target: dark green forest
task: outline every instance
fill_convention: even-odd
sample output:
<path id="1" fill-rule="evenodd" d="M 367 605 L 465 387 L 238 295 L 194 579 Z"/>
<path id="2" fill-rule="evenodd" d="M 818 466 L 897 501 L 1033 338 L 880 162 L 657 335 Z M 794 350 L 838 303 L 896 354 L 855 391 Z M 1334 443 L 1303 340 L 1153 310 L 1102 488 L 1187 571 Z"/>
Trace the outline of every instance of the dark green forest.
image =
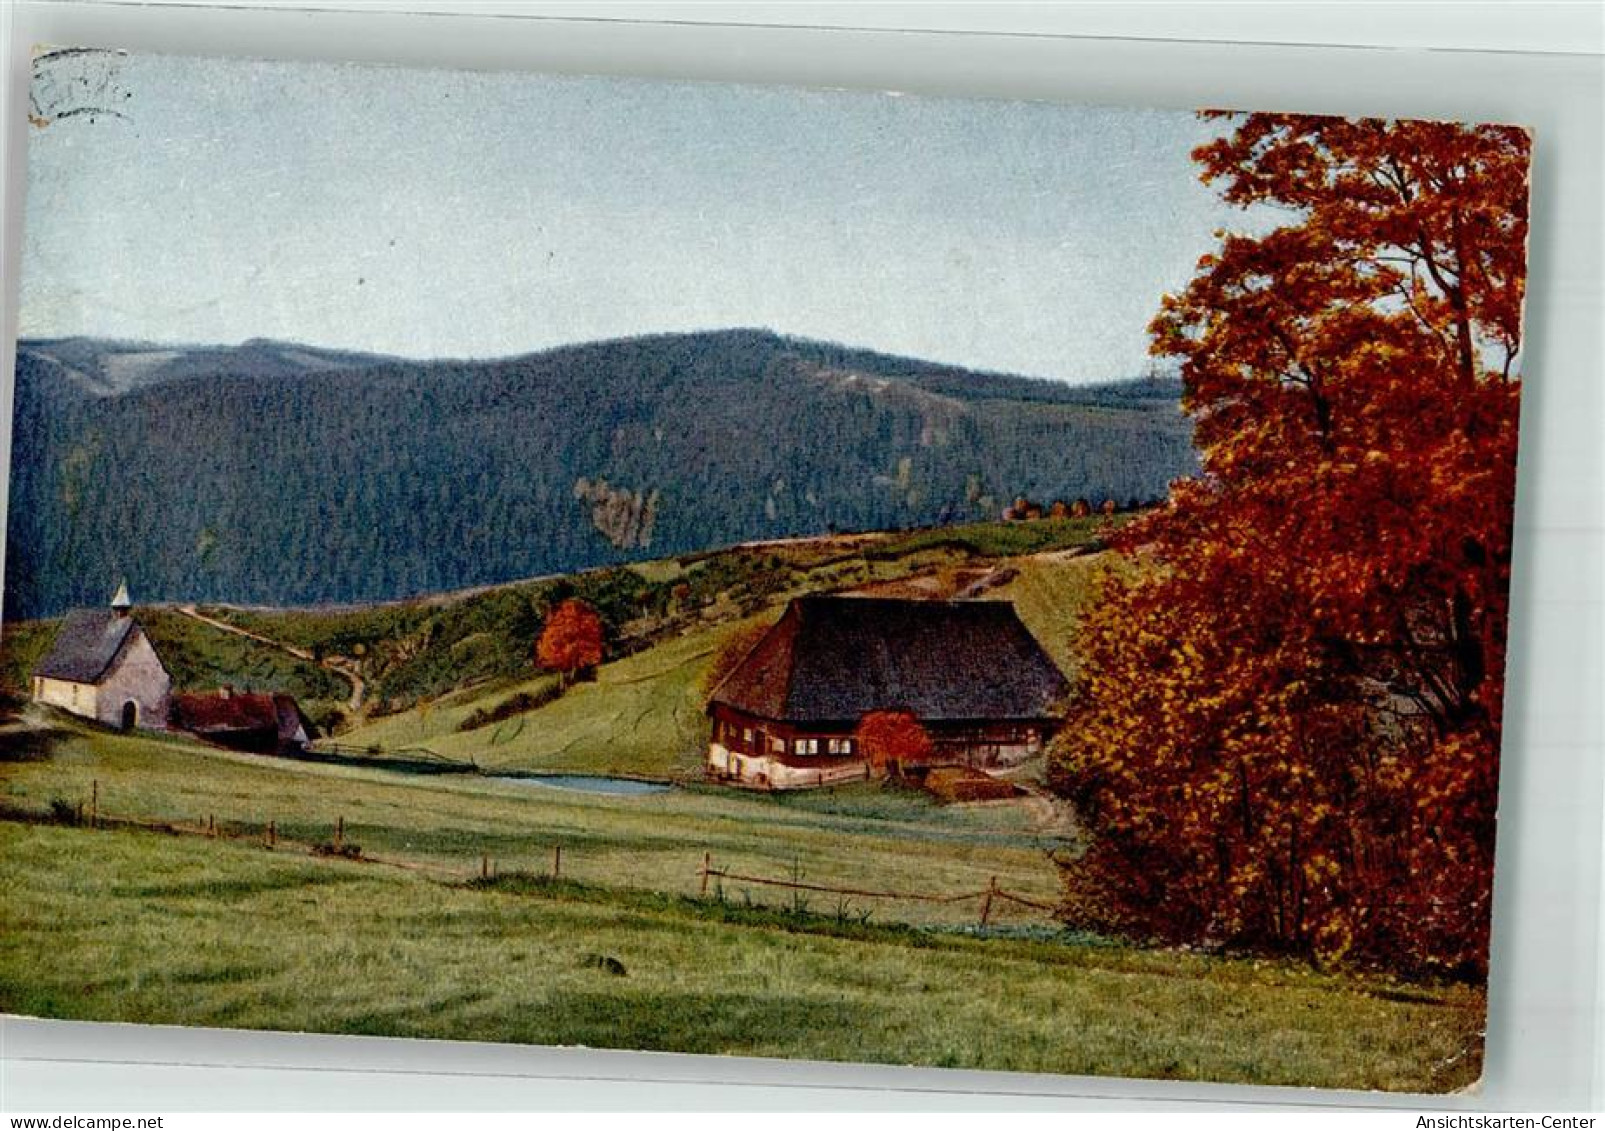
<path id="1" fill-rule="evenodd" d="M 749 540 L 835 531 L 914 528 L 994 518 L 1017 496 L 1126 504 L 1162 498 L 1169 480 L 1195 468 L 1177 381 L 1152 379 L 1083 386 L 983 373 L 744 329 L 614 340 L 502 360 L 416 362 L 254 340 L 238 347 L 180 348 L 75 340 L 21 342 L 18 353 L 5 605 L 8 620 L 52 615 L 75 605 L 99 605 L 122 576 L 141 602 L 185 600 L 298 606 L 389 599 L 678 554 Z"/>

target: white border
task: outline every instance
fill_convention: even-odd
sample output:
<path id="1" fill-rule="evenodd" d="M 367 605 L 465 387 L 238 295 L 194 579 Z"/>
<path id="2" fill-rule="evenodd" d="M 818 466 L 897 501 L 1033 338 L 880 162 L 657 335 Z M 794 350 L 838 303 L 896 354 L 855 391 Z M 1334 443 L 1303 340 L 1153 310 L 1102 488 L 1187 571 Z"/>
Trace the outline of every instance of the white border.
<path id="1" fill-rule="evenodd" d="M 1487 1072 L 1480 1094 L 1435 1098 L 932 1070 L 0 1019 L 0 1109 L 48 1110 L 974 1109 L 1326 1106 L 1476 1110 L 1605 1109 L 1605 905 L 1602 901 L 1605 797 L 1605 603 L 1605 446 L 1602 222 L 1605 176 L 1605 17 L 1597 4 L 1102 4 L 504 3 L 434 0 L 258 0 L 254 3 L 0 0 L 2 229 L 0 258 L 0 456 L 8 449 L 29 45 L 48 42 L 186 53 L 745 81 L 1180 108 L 1202 105 L 1508 121 L 1537 129 L 1524 414 Z"/>

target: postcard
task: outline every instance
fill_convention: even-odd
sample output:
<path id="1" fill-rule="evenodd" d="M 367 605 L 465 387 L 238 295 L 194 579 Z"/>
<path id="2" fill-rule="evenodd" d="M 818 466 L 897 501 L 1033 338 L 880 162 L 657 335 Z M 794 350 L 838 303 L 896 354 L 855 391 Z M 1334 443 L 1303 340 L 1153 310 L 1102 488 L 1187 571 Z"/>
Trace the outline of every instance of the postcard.
<path id="1" fill-rule="evenodd" d="M 35 1017 L 1426 1093 L 1471 1088 L 1481 1075 L 1520 386 L 1530 135 L 1519 126 L 1219 110 L 1182 112 L 784 88 L 178 57 L 61 47 L 34 56 L 0 657 L 0 1011 Z"/>

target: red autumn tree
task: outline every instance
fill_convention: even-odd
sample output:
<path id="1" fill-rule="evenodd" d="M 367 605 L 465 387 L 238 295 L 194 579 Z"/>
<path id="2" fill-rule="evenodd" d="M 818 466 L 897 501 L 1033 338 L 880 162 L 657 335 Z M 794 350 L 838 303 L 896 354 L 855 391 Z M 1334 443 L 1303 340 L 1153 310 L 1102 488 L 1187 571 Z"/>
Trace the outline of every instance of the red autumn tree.
<path id="1" fill-rule="evenodd" d="M 603 657 L 603 624 L 594 607 L 579 599 L 567 599 L 557 606 L 547 619 L 536 646 L 536 660 L 541 667 L 562 672 L 564 685 L 573 681 L 576 675 L 600 665 Z"/>
<path id="2" fill-rule="evenodd" d="M 882 710 L 870 712 L 862 717 L 855 732 L 856 745 L 876 772 L 883 774 L 928 761 L 934 749 L 928 734 L 915 715 L 905 710 Z"/>
<path id="3" fill-rule="evenodd" d="M 1155 353 L 1180 359 L 1203 474 L 1174 486 L 1168 506 L 1122 532 L 1119 543 L 1146 565 L 1115 576 L 1080 628 L 1085 654 L 1076 709 L 1053 753 L 1054 783 L 1075 800 L 1092 837 L 1087 854 L 1065 873 L 1070 912 L 1087 922 L 1180 941 L 1216 940 L 1398 968 L 1485 973 L 1511 538 L 1529 139 L 1520 129 L 1255 114 L 1193 155 L 1228 201 L 1291 219 L 1258 235 L 1224 235 L 1185 291 L 1165 297 L 1152 326 Z"/>

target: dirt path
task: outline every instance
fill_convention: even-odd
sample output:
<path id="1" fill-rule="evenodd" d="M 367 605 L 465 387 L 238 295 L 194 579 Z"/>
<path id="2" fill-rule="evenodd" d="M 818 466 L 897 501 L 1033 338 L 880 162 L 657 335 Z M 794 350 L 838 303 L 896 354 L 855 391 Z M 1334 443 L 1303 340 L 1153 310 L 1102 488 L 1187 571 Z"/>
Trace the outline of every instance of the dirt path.
<path id="1" fill-rule="evenodd" d="M 192 605 L 176 606 L 176 612 L 221 631 L 247 638 L 302 660 L 313 663 L 339 676 L 350 684 L 352 691 L 346 707 L 353 712 L 360 710 L 365 697 L 365 683 L 360 674 L 355 660 L 345 656 L 326 656 L 321 659 L 316 658 L 311 651 L 273 639 L 205 615 Z"/>

